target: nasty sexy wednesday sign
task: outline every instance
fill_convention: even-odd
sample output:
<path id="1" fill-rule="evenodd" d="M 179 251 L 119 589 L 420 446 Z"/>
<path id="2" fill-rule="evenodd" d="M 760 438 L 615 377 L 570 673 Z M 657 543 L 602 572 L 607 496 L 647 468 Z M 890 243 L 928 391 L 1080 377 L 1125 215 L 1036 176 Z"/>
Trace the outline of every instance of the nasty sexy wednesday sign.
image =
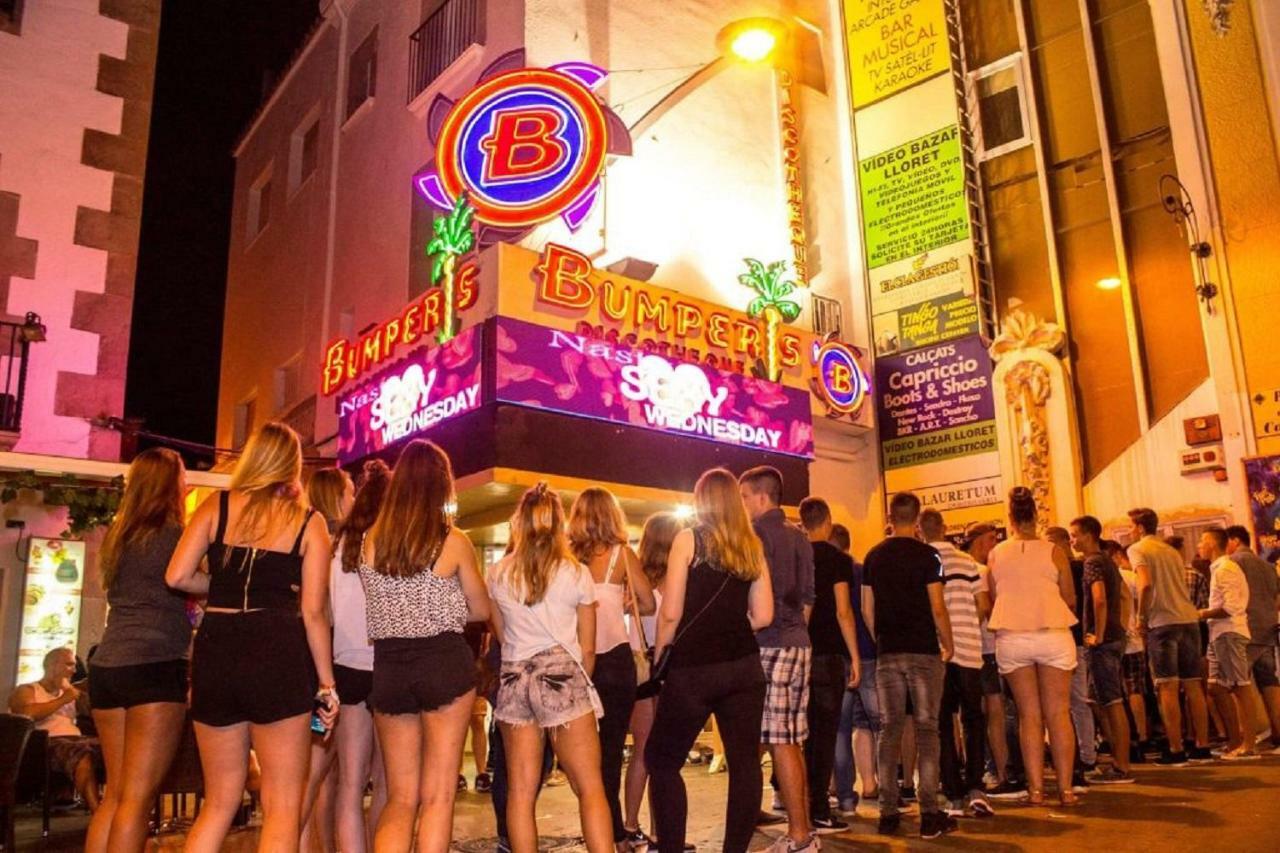
<path id="1" fill-rule="evenodd" d="M 981 339 L 976 336 L 902 354 L 877 358 L 875 371 L 880 435 L 884 468 L 888 470 L 996 450 L 995 414 L 991 383 L 991 361 Z"/>
<path id="2" fill-rule="evenodd" d="M 777 453 L 813 458 L 813 440 L 810 402 L 805 391 L 576 334 L 502 317 L 496 324 L 496 397 L 502 402 Z"/>

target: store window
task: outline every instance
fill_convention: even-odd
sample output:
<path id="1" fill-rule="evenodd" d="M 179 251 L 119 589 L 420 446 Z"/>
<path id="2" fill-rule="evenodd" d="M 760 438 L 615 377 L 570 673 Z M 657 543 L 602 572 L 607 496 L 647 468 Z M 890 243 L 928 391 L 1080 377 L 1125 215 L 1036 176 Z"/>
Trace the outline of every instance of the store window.
<path id="1" fill-rule="evenodd" d="M 270 221 L 271 211 L 271 199 L 272 177 L 271 169 L 269 166 L 251 186 L 249 195 L 248 214 L 246 222 L 246 238 L 250 243 L 264 230 Z"/>
<path id="2" fill-rule="evenodd" d="M 256 398 L 250 397 L 236 405 L 233 416 L 233 425 L 232 448 L 237 451 L 244 447 L 255 425 L 256 409 Z"/>
<path id="3" fill-rule="evenodd" d="M 319 120 L 318 108 L 313 110 L 292 135 L 290 142 L 290 161 L 289 190 L 291 196 L 315 171 L 318 164 Z"/>
<path id="4" fill-rule="evenodd" d="M 373 30 L 355 50 L 349 59 L 346 117 L 350 118 L 364 103 L 374 97 L 376 89 L 378 41 L 378 30 L 376 25 Z"/>

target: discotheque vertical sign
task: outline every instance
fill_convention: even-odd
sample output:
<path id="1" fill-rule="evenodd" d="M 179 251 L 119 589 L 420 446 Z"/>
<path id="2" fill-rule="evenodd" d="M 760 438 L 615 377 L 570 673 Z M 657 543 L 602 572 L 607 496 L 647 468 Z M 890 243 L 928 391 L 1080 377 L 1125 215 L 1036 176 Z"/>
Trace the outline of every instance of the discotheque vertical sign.
<path id="1" fill-rule="evenodd" d="M 849 88 L 854 112 L 855 159 L 875 358 L 874 387 L 886 497 L 904 489 L 918 493 L 925 504 L 943 511 L 950 525 L 999 518 L 1000 491 L 991 361 L 981 337 L 973 258 L 975 252 L 966 193 L 960 114 L 953 83 L 946 0 L 842 0 Z"/>

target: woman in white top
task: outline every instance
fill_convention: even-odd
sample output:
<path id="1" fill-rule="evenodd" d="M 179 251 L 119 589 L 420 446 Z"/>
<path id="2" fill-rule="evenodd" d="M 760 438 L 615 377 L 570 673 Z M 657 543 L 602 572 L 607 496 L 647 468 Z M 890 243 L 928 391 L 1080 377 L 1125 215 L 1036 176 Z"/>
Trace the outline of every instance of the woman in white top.
<path id="1" fill-rule="evenodd" d="M 625 617 L 627 594 L 634 596 L 641 614 L 652 614 L 655 609 L 653 592 L 636 555 L 628 545 L 625 517 L 615 497 L 604 488 L 594 487 L 583 491 L 574 502 L 569 513 L 568 536 L 573 554 L 590 572 L 595 587 L 596 610 L 595 665 L 592 674 L 604 711 L 599 724 L 602 775 L 613 823 L 614 842 L 619 853 L 625 853 L 630 847 L 624 825 L 620 794 L 623 753 L 635 697 L 637 678 Z"/>
<path id="2" fill-rule="evenodd" d="M 1078 804 L 1071 790 L 1075 742 L 1070 716 L 1070 692 L 1072 673 L 1077 664 L 1075 643 L 1068 628 L 1077 621 L 1074 615 L 1075 596 L 1068 558 L 1059 547 L 1037 537 L 1037 506 L 1033 494 L 1025 487 L 1014 487 L 1009 496 L 1010 539 L 994 547 L 988 557 L 993 608 L 988 627 L 996 635 L 996 654 L 1000 673 L 1009 681 L 1018 708 L 1020 741 L 1027 778 L 1030 803 L 1038 806 L 1044 803 L 1043 741 L 1046 724 L 1063 807 Z"/>
<path id="3" fill-rule="evenodd" d="M 614 849 L 611 818 L 600 770 L 601 758 L 595 718 L 602 714 L 589 677 L 595 661 L 596 635 L 595 587 L 591 575 L 573 557 L 565 531 L 563 507 L 559 497 L 542 482 L 525 493 L 510 521 L 513 551 L 491 570 L 488 584 L 493 606 L 491 623 L 501 647 L 502 659 L 495 715 L 503 735 L 508 770 L 509 792 L 507 811 L 508 836 L 513 853 L 537 853 L 535 806 L 541 778 L 545 732 L 578 797 L 582 830 L 589 853 L 605 853 Z"/>
<path id="4" fill-rule="evenodd" d="M 644 755 L 656 708 L 656 697 L 636 700 L 631 718 L 631 730 L 633 741 L 632 759 L 627 769 L 625 781 L 625 815 L 624 826 L 629 844 L 634 848 L 645 846 L 657 848 L 657 843 L 639 828 L 639 812 L 648 779 Z M 660 606 L 662 584 L 665 578 L 669 553 L 675 537 L 684 526 L 673 513 L 659 512 L 646 519 L 639 546 L 638 555 L 641 569 L 653 589 L 655 606 Z M 651 653 L 656 642 L 656 614 L 629 620 L 629 630 L 632 650 Z M 651 807 L 650 823 L 653 824 Z"/>

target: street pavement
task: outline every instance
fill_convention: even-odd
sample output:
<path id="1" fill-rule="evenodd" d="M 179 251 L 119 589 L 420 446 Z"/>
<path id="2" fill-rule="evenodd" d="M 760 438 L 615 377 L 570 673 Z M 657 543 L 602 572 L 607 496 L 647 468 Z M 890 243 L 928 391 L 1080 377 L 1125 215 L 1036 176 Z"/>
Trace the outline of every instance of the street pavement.
<path id="1" fill-rule="evenodd" d="M 1280 756 L 1253 762 L 1192 766 L 1181 770 L 1136 766 L 1137 785 L 1093 786 L 1079 808 L 1031 807 L 997 802 L 995 819 L 961 819 L 959 832 L 934 841 L 921 841 L 914 806 L 906 813 L 898 836 L 877 836 L 875 806 L 862 805 L 847 834 L 823 836 L 823 848 L 829 851 L 963 849 L 996 853 L 1091 850 L 1100 853 L 1141 850 L 1156 853 L 1180 851 L 1249 853 L 1280 850 L 1275 818 L 1280 804 Z M 693 766 L 684 771 L 690 799 L 689 839 L 704 853 L 720 850 L 727 776 Z M 543 850 L 581 851 L 576 804 L 569 786 L 548 787 L 539 801 L 538 818 Z M 492 814 L 488 796 L 472 793 L 460 794 L 455 819 L 455 850 L 471 853 L 494 850 Z M 39 821 L 33 810 L 20 811 L 18 851 L 68 851 L 82 849 L 84 816 L 55 816 L 53 834 L 46 843 L 39 840 Z M 234 833 L 223 848 L 229 851 L 253 851 L 257 833 L 252 829 Z M 182 835 L 163 835 L 150 849 L 181 850 Z M 751 849 L 766 848 L 778 832 L 776 828 L 757 834 Z"/>

